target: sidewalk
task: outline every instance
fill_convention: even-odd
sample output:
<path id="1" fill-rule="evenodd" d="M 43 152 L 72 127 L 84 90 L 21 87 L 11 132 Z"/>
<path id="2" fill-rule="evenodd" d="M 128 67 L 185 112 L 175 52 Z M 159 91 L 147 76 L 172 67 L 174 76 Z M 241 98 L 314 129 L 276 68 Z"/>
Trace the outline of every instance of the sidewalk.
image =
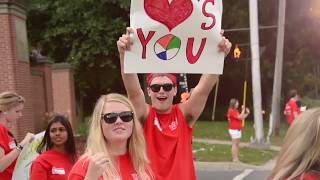
<path id="1" fill-rule="evenodd" d="M 272 170 L 275 164 L 275 160 L 269 160 L 265 165 L 259 166 L 252 165 L 239 162 L 236 163 L 232 162 L 203 162 L 195 161 L 195 167 L 197 170 L 210 171 L 215 171 L 234 170 L 239 170 L 241 171 L 246 169 L 263 170 Z"/>
<path id="2" fill-rule="evenodd" d="M 247 169 L 264 170 L 270 170 L 274 167 L 275 163 L 275 162 L 274 158 L 265 164 L 261 166 L 252 165 L 239 162 L 235 163 L 236 162 L 203 162 L 195 161 L 195 167 L 197 170 L 212 171 L 231 170 L 243 170 Z M 196 142 L 212 144 L 217 144 L 230 145 L 233 143 L 230 141 L 217 140 L 198 138 L 193 138 L 193 141 Z M 271 144 L 270 149 L 276 151 L 280 151 L 281 147 L 272 145 Z M 246 142 L 241 142 L 239 147 L 249 147 L 250 144 Z"/>
<path id="3" fill-rule="evenodd" d="M 196 142 L 202 143 L 213 144 L 219 144 L 228 145 L 232 145 L 232 142 L 231 141 L 215 140 L 211 139 L 197 138 L 193 138 L 193 141 Z M 272 145 L 270 146 L 270 150 L 276 151 L 280 151 L 281 147 Z M 249 147 L 250 145 L 249 143 L 245 142 L 240 142 L 240 147 Z"/>

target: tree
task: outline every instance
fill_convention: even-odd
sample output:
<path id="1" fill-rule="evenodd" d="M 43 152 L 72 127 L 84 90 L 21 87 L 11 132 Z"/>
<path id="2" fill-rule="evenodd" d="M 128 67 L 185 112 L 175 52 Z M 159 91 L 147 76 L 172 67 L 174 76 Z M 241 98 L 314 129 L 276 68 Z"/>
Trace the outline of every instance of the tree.
<path id="1" fill-rule="evenodd" d="M 99 95 L 105 93 L 116 90 L 119 91 L 118 86 L 112 86 L 120 80 L 118 69 L 116 42 L 118 38 L 125 30 L 125 28 L 128 24 L 128 16 L 129 2 L 124 0 L 31 0 L 28 15 L 28 34 L 30 41 L 30 47 L 36 48 L 40 48 L 42 53 L 48 56 L 55 62 L 69 62 L 73 67 L 75 71 L 75 75 L 77 94 L 79 102 L 83 102 L 83 97 L 89 105 L 85 109 L 90 110 L 91 106 Z"/>

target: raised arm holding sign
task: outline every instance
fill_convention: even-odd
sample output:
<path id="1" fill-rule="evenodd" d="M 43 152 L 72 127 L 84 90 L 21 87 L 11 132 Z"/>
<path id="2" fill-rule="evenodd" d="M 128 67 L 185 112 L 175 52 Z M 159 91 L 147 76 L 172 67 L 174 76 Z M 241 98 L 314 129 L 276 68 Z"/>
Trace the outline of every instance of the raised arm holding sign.
<path id="1" fill-rule="evenodd" d="M 127 33 L 121 36 L 117 43 L 120 56 L 121 72 L 124 84 L 129 98 L 132 102 L 136 109 L 137 116 L 143 124 L 145 137 L 147 143 L 148 155 L 151 161 L 151 165 L 156 176 L 156 179 L 178 179 L 191 180 L 195 179 L 195 174 L 192 156 L 192 149 L 191 145 L 192 135 L 192 129 L 196 121 L 202 112 L 209 94 L 218 79 L 218 75 L 214 75 L 222 72 L 223 67 L 218 64 L 220 58 L 223 65 L 223 57 L 229 53 L 231 47 L 231 43 L 219 33 L 221 28 L 215 28 L 212 33 L 203 38 L 206 38 L 203 49 L 199 46 L 202 52 L 199 56 L 190 51 L 192 54 L 188 59 L 188 43 L 192 45 L 195 41 L 188 39 L 188 33 L 192 35 L 200 34 L 206 30 L 196 30 L 191 25 L 203 21 L 197 21 L 195 10 L 202 6 L 201 12 L 205 12 L 215 15 L 214 12 L 207 11 L 208 2 L 212 7 L 214 5 L 213 1 L 208 1 L 202 2 L 194 1 L 174 0 L 170 3 L 166 0 L 152 3 L 148 1 L 137 2 L 133 0 L 131 8 L 131 22 L 134 27 L 139 29 L 128 28 Z M 177 92 L 177 84 L 174 72 L 190 73 L 194 72 L 201 73 L 213 73 L 211 74 L 203 74 L 188 100 L 177 105 L 173 105 L 173 99 Z M 171 25 L 165 21 L 173 16 L 161 14 L 167 18 L 154 20 L 154 15 L 150 15 L 159 8 L 162 9 L 169 8 L 168 12 L 177 10 L 180 6 L 185 7 L 177 11 L 189 14 L 189 8 L 191 2 L 193 8 L 190 16 L 196 18 L 186 22 L 190 25 L 184 28 L 184 35 L 174 35 L 179 26 Z M 151 100 L 151 106 L 146 103 L 144 94 L 141 88 L 137 74 L 128 74 L 123 72 L 125 71 L 133 73 L 156 72 L 156 74 L 148 74 L 147 79 L 148 86 L 147 90 Z M 158 39 L 159 44 L 163 46 L 167 45 L 167 50 L 166 55 L 156 53 L 155 49 L 159 49 L 155 39 Z M 169 51 L 170 47 L 180 46 L 181 48 L 176 52 L 173 50 Z M 199 66 L 197 71 L 193 71 L 200 63 L 204 63 L 206 67 Z M 220 19 L 215 19 L 215 26 L 220 26 Z M 208 51 L 217 56 L 204 56 Z M 168 33 L 169 30 L 173 34 L 168 34 L 162 37 L 161 33 Z M 209 41 L 213 36 L 217 43 Z M 144 8 L 148 6 L 155 8 L 152 10 Z M 132 12 L 136 7 L 138 11 Z M 203 27 L 207 27 L 205 22 Z M 171 59 L 167 58 L 172 55 Z"/>
<path id="2" fill-rule="evenodd" d="M 219 51 L 218 45 L 221 40 L 220 33 L 221 29 L 222 1 L 206 0 L 201 1 L 195 0 L 173 0 L 168 2 L 168 0 L 143 0 L 131 0 L 131 6 L 130 19 L 131 27 L 134 29 L 133 38 L 135 42 L 132 46 L 132 50 L 126 53 L 124 71 L 128 73 L 197 73 L 222 74 L 224 56 Z"/>

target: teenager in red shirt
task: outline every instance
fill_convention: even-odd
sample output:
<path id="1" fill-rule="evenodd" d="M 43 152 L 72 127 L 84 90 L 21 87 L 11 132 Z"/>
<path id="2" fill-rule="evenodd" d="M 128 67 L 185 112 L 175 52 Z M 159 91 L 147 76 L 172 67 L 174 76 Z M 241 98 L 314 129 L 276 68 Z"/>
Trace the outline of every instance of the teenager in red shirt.
<path id="1" fill-rule="evenodd" d="M 151 105 L 147 104 L 144 93 L 140 86 L 137 74 L 124 74 L 123 68 L 125 51 L 130 50 L 130 46 L 133 42 L 129 35 L 134 30 L 131 28 L 127 28 L 128 33 L 119 38 L 117 44 L 120 56 L 121 72 L 124 84 L 129 98 L 132 102 L 137 112 L 137 116 L 144 127 L 144 132 L 147 144 L 148 155 L 151 160 L 151 165 L 156 175 L 156 180 L 172 180 L 181 179 L 185 180 L 196 179 L 192 155 L 192 148 L 191 144 L 193 127 L 196 121 L 202 112 L 209 94 L 218 79 L 218 75 L 203 74 L 198 84 L 194 89 L 189 99 L 181 104 L 173 105 L 173 99 L 177 92 L 177 86 L 176 77 L 171 74 L 149 74 L 147 79 L 148 87 L 148 95 L 151 99 Z M 231 43 L 223 37 L 219 45 L 220 51 L 226 55 L 229 51 L 231 47 Z"/>
<path id="2" fill-rule="evenodd" d="M 84 154 L 74 166 L 71 171 L 68 180 L 81 180 L 85 179 L 96 180 L 120 180 L 149 180 L 153 179 L 153 176 L 149 166 L 149 161 L 146 154 L 145 143 L 142 128 L 136 117 L 136 113 L 130 101 L 122 95 L 118 94 L 110 94 L 106 95 L 102 95 L 97 102 L 91 120 L 89 135 L 87 141 L 87 146 Z"/>
<path id="3" fill-rule="evenodd" d="M 272 172 L 270 179 L 275 180 L 285 179 L 288 180 L 320 180 L 320 125 L 320 108 L 314 108 L 306 111 L 297 117 L 296 122 L 292 124 L 288 130 L 286 135 L 283 141 L 282 147 L 277 159 L 276 164 Z"/>
<path id="4" fill-rule="evenodd" d="M 68 119 L 61 115 L 55 115 L 50 119 L 47 127 L 45 133 L 44 137 L 41 142 L 37 148 L 37 152 L 40 154 L 32 164 L 31 171 L 31 180 L 66 180 L 71 169 L 76 160 L 77 157 L 73 133 L 71 125 Z"/>
<path id="5" fill-rule="evenodd" d="M 241 132 L 242 126 L 242 122 L 249 114 L 249 110 L 247 107 L 246 111 L 242 111 L 240 114 L 238 110 L 239 105 L 239 101 L 236 99 L 233 98 L 230 100 L 229 107 L 227 114 L 227 118 L 229 122 L 229 133 L 231 137 L 232 141 L 232 146 L 231 150 L 232 154 L 232 158 L 233 162 L 239 162 L 239 157 L 238 159 L 239 151 L 239 147 L 240 141 L 242 134 L 242 130 Z"/>
<path id="6" fill-rule="evenodd" d="M 300 109 L 297 103 L 298 98 L 299 98 L 298 94 L 296 90 L 291 90 L 289 93 L 290 98 L 288 102 L 287 102 L 285 107 L 284 114 L 285 114 L 287 118 L 287 122 L 291 125 L 300 112 Z"/>
<path id="7" fill-rule="evenodd" d="M 24 146 L 31 142 L 33 138 L 33 134 L 28 133 L 23 140 L 19 143 L 15 140 L 12 134 L 8 129 L 12 124 L 16 120 L 22 117 L 22 111 L 24 107 L 24 103 L 25 101 L 23 97 L 13 92 L 4 92 L 0 94 L 0 180 L 11 180 L 16 160 Z"/>

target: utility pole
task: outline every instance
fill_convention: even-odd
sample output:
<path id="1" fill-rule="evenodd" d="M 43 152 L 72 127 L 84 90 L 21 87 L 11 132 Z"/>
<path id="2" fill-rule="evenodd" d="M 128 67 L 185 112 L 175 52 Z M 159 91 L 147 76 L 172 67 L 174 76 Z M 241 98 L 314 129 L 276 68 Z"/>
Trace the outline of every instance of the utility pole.
<path id="1" fill-rule="evenodd" d="M 259 48 L 259 42 L 258 21 L 258 7 L 257 0 L 249 0 L 249 4 L 250 26 L 250 37 L 252 64 L 251 69 L 252 67 L 252 84 L 254 112 L 255 132 L 255 138 L 252 143 L 253 145 L 257 145 L 259 147 L 263 146 L 264 144 L 263 123 L 262 116 L 261 90 L 260 65 Z"/>
<path id="2" fill-rule="evenodd" d="M 280 126 L 280 104 L 281 92 L 282 80 L 283 58 L 284 37 L 285 17 L 286 0 L 281 0 L 279 1 L 278 16 L 278 29 L 277 40 L 276 55 L 275 68 L 274 77 L 273 90 L 271 115 L 270 120 L 274 122 L 269 124 L 271 124 L 270 130 L 269 128 L 268 138 L 270 138 L 273 132 L 278 131 L 279 131 L 279 127 L 276 126 Z"/>

